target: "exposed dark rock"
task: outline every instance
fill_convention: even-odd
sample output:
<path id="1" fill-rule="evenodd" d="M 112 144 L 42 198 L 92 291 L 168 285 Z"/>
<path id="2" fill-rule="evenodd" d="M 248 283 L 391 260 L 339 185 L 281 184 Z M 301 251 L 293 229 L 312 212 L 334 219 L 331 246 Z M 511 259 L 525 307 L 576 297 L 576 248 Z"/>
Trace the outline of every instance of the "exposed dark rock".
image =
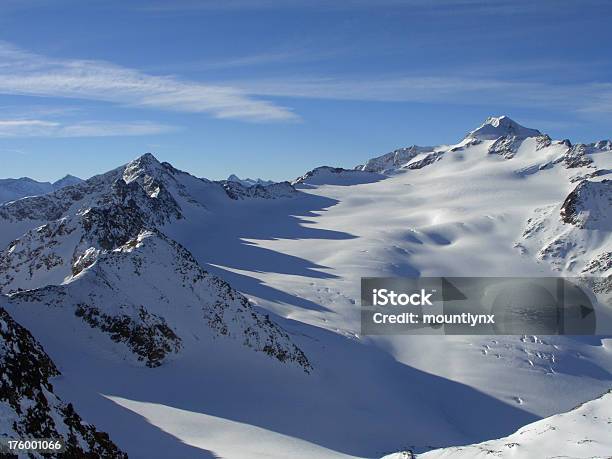
<path id="1" fill-rule="evenodd" d="M 12 438 L 33 438 L 63 440 L 66 450 L 58 455 L 43 454 L 48 457 L 53 456 L 71 458 L 83 457 L 128 458 L 110 439 L 107 433 L 98 431 L 94 426 L 84 423 L 71 404 L 65 404 L 54 393 L 50 378 L 60 375 L 58 369 L 40 345 L 27 330 L 15 322 L 5 309 L 0 307 L 0 366 L 2 373 L 0 380 L 0 402 L 5 422 L 10 422 L 12 431 L 2 433 Z"/>
<path id="2" fill-rule="evenodd" d="M 299 192 L 287 181 L 265 185 L 258 184 L 247 186 L 235 181 L 223 181 L 222 185 L 228 196 L 232 199 L 236 200 L 256 198 L 267 199 L 274 199 L 292 197 L 296 195 Z"/>
<path id="3" fill-rule="evenodd" d="M 364 165 L 358 165 L 355 169 L 363 171 L 380 173 L 403 166 L 411 160 L 421 153 L 434 151 L 432 147 L 422 147 L 414 145 L 412 146 L 398 149 L 380 156 L 371 159 Z"/>
<path id="4" fill-rule="evenodd" d="M 520 146 L 525 139 L 521 137 L 519 137 L 512 135 L 501 137 L 495 140 L 488 150 L 489 154 L 495 154 L 503 157 L 507 159 L 510 159 L 514 157 Z"/>
<path id="5" fill-rule="evenodd" d="M 124 314 L 114 316 L 101 312 L 99 308 L 83 304 L 77 304 L 74 315 L 81 318 L 93 328 L 98 328 L 109 335 L 113 341 L 125 343 L 135 355 L 149 367 L 155 367 L 160 366 L 165 357 L 169 354 L 178 352 L 181 347 L 181 340 L 168 326 L 163 318 L 149 312 L 141 305 L 137 311 L 138 321 Z"/>
<path id="6" fill-rule="evenodd" d="M 403 167 L 404 169 L 413 170 L 417 170 L 432 164 L 437 161 L 441 159 L 443 155 L 443 152 L 434 152 L 427 154 L 424 158 L 417 161 L 412 162 Z"/>
<path id="7" fill-rule="evenodd" d="M 563 222 L 577 226 L 578 228 L 589 229 L 612 230 L 612 180 L 603 180 L 599 182 L 584 180 L 578 184 L 574 190 L 567 196 L 560 210 L 561 218 Z"/>
<path id="8" fill-rule="evenodd" d="M 548 147 L 552 144 L 552 140 L 547 134 L 543 134 L 543 135 L 536 137 L 536 151 L 538 151 Z"/>

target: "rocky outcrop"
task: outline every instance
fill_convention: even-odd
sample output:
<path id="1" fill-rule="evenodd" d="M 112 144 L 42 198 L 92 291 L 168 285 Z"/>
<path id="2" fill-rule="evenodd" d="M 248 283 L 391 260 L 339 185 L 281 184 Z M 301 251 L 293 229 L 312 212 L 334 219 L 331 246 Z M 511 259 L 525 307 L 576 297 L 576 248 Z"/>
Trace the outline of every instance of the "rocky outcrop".
<path id="1" fill-rule="evenodd" d="M 572 146 L 568 149 L 566 153 L 556 160 L 557 163 L 562 162 L 566 168 L 570 169 L 587 166 L 590 166 L 593 162 L 592 158 L 588 155 L 592 152 L 592 146 L 583 144 L 577 144 Z"/>
<path id="2" fill-rule="evenodd" d="M 96 346 L 108 349 L 120 357 L 151 367 L 159 366 L 172 357 L 178 356 L 186 341 L 214 336 L 232 339 L 255 351 L 264 353 L 279 361 L 297 365 L 308 373 L 312 367 L 306 356 L 292 341 L 291 337 L 267 316 L 255 310 L 246 298 L 222 280 L 206 272 L 186 249 L 157 230 L 143 230 L 134 238 L 111 250 L 89 251 L 91 259 L 79 266 L 80 258 L 72 269 L 77 273 L 61 285 L 54 285 L 13 293 L 9 303 L 13 308 L 37 311 L 40 317 L 59 314 L 69 320 L 71 316 L 78 318 L 83 326 L 95 330 L 99 336 Z"/>
<path id="3" fill-rule="evenodd" d="M 230 198 L 235 200 L 252 199 L 274 199 L 294 197 L 298 192 L 289 182 L 284 182 L 274 183 L 267 185 L 258 184 L 252 185 L 245 185 L 236 181 L 225 181 L 222 186 Z"/>
<path id="4" fill-rule="evenodd" d="M 561 219 L 566 223 L 571 224 L 582 229 L 587 229 L 612 230 L 612 180 L 603 180 L 598 182 L 585 180 L 578 184 L 574 190 L 569 194 L 563 203 L 560 210 Z"/>
<path id="5" fill-rule="evenodd" d="M 40 345 L 27 330 L 13 320 L 4 308 L 0 307 L 0 366 L 2 373 L 0 380 L 0 409 L 3 414 L 2 422 L 4 429 L 2 433 L 8 437 L 17 439 L 30 438 L 62 440 L 65 446 L 62 457 L 89 457 L 128 458 L 111 440 L 107 434 L 84 422 L 70 403 L 66 403 L 54 394 L 54 389 L 50 380 L 61 374 L 56 366 Z M 40 453 L 31 457 L 43 457 Z"/>
<path id="6" fill-rule="evenodd" d="M 363 165 L 356 166 L 357 171 L 358 170 L 370 172 L 382 173 L 397 169 L 405 165 L 413 159 L 419 154 L 433 151 L 433 147 L 422 147 L 414 145 L 412 146 L 398 149 L 380 156 L 372 158 Z"/>

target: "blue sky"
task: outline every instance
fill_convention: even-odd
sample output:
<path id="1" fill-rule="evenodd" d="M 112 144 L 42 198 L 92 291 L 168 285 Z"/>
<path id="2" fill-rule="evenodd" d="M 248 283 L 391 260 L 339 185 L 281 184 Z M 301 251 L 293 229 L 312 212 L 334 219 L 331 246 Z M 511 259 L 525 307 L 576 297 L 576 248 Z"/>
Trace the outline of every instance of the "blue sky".
<path id="1" fill-rule="evenodd" d="M 522 124 L 545 131 L 553 137 L 587 142 L 612 137 L 612 41 L 609 30 L 612 2 L 595 0 L 572 1 L 404 0 L 261 0 L 87 1 L 3 0 L 0 6 L 0 177 L 30 176 L 40 180 L 54 180 L 68 173 L 85 177 L 111 169 L 147 151 L 197 175 L 219 180 L 234 172 L 241 176 L 288 180 L 322 164 L 352 167 L 368 158 L 403 146 L 454 143 L 488 116 L 506 114 Z"/>

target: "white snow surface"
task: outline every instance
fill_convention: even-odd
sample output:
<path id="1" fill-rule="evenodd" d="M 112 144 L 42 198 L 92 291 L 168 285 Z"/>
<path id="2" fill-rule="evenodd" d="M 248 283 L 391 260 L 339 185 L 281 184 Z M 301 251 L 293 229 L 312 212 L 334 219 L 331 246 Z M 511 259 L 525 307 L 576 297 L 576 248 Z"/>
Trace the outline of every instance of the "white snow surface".
<path id="1" fill-rule="evenodd" d="M 523 427 L 510 436 L 477 444 L 441 449 L 417 455 L 417 459 L 470 459 L 485 458 L 542 459 L 573 458 L 610 458 L 612 453 L 612 435 L 610 435 L 612 423 L 612 391 L 567 412 L 546 418 Z M 406 451 L 386 456 L 382 459 L 410 459 L 410 454 Z"/>

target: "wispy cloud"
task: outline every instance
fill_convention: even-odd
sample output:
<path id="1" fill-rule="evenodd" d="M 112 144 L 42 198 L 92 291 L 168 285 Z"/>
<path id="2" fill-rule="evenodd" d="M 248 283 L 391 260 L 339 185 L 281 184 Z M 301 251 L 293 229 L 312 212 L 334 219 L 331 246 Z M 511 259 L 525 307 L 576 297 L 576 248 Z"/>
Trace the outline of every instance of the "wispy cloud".
<path id="1" fill-rule="evenodd" d="M 209 113 L 217 118 L 256 121 L 286 121 L 300 118 L 292 111 L 265 98 L 296 98 L 389 102 L 403 102 L 530 107 L 565 110 L 586 115 L 612 114 L 612 82 L 555 83 L 505 77 L 503 69 L 483 65 L 483 72 L 475 64 L 469 72 L 458 70 L 453 77 L 433 71 L 431 75 L 345 76 L 326 77 L 308 76 L 224 81 L 206 84 L 182 80 L 171 76 L 157 76 L 102 61 L 53 59 L 28 52 L 0 41 L 0 94 L 69 98 L 111 102 L 116 104 L 195 113 Z M 53 109 L 41 105 L 39 115 L 23 116 L 15 115 L 0 124 L 0 136 L 31 135 L 61 136 L 138 135 L 166 132 L 173 128 L 168 126 L 143 122 L 123 124 L 103 123 L 67 123 L 46 119 Z M 248 56 L 216 62 L 220 66 L 243 66 L 292 58 L 289 52 L 280 52 Z M 532 75 L 542 74 L 545 65 L 558 67 L 553 61 L 529 69 Z"/>
<path id="2" fill-rule="evenodd" d="M 0 138 L 13 137 L 96 137 L 119 136 L 132 136 L 160 134 L 175 131 L 177 127 L 147 122 L 114 123 L 96 122 L 91 121 L 75 123 L 65 123 L 54 121 L 35 119 L 12 119 L 10 120 L 0 120 Z"/>
<path id="3" fill-rule="evenodd" d="M 416 77 L 398 77 L 361 79 L 310 77 L 275 79 L 264 79 L 231 83 L 251 95 L 296 98 L 389 102 L 448 103 L 454 104 L 477 105 L 505 104 L 524 107 L 559 108 L 582 113 L 612 113 L 612 83 L 561 84 L 521 81 L 512 81 L 498 78 L 449 77 L 443 76 L 420 76 Z"/>
<path id="4" fill-rule="evenodd" d="M 25 155 L 28 153 L 27 152 L 21 149 L 9 148 L 0 148 L 0 154 L 17 155 Z"/>
<path id="5" fill-rule="evenodd" d="M 72 116 L 80 114 L 83 112 L 82 108 L 73 105 L 67 106 L 32 104 L 14 104 L 10 105 L 4 105 L 0 106 L 0 113 L 13 119 L 33 119 L 67 116 Z"/>
<path id="6" fill-rule="evenodd" d="M 236 88 L 225 85 L 213 85 L 181 80 L 175 77 L 150 75 L 136 70 L 101 61 L 85 60 L 53 59 L 25 51 L 4 42 L 0 42 L 0 93 L 18 95 L 70 98 L 112 102 L 127 105 L 194 113 L 208 113 L 218 118 L 254 121 L 282 121 L 296 119 L 297 115 L 287 108 L 248 95 Z"/>
<path id="7" fill-rule="evenodd" d="M 154 72 L 163 69 L 167 70 L 171 68 L 173 73 L 187 72 L 218 71 L 230 70 L 259 67 L 265 67 L 266 71 L 274 67 L 280 68 L 282 63 L 283 68 L 290 67 L 297 63 L 306 63 L 317 62 L 334 59 L 341 55 L 350 53 L 348 47 L 322 50 L 315 50 L 302 47 L 293 47 L 295 48 L 280 50 L 273 50 L 265 52 L 219 58 L 211 58 L 168 64 L 151 66 L 147 67 L 147 71 Z"/>
<path id="8" fill-rule="evenodd" d="M 204 62 L 200 63 L 199 67 L 212 69 L 219 68 L 231 68 L 251 66 L 255 66 L 298 60 L 302 57 L 302 52 L 297 50 L 292 50 L 290 51 L 283 51 L 266 53 L 254 54 L 212 61 Z"/>
<path id="9" fill-rule="evenodd" d="M 345 0 L 341 1 L 319 0 L 177 0 L 171 1 L 155 0 L 138 7 L 146 10 L 162 12 L 223 11 L 250 10 L 306 9 L 329 10 L 379 9 L 408 9 L 414 12 L 422 12 L 440 14 L 513 14 L 526 13 L 541 10 L 577 8 L 576 3 L 569 0 L 543 0 L 539 2 L 534 2 L 530 0 L 515 0 L 511 2 L 493 2 L 489 0 L 379 0 L 375 2 L 371 0 Z M 584 4 L 603 4 L 607 0 L 583 0 Z"/>

